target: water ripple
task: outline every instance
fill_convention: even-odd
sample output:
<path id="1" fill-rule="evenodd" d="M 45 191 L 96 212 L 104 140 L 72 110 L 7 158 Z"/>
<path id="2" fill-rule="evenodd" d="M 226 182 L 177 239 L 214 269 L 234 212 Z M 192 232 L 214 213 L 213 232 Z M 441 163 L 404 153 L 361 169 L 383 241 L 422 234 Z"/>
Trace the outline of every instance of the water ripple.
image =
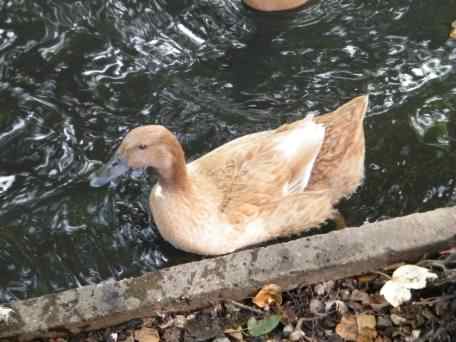
<path id="1" fill-rule="evenodd" d="M 456 79 L 455 75 L 456 45 L 448 40 L 448 29 L 456 9 L 454 1 L 422 2 L 409 0 L 387 1 L 336 0 L 316 1 L 294 12 L 270 14 L 251 11 L 235 0 L 216 1 L 114 0 L 104 1 L 0 0 L 0 274 L 0 302 L 8 301 L 98 282 L 104 279 L 119 279 L 196 258 L 175 250 L 161 240 L 148 214 L 147 197 L 153 177 L 126 177 L 112 189 L 90 189 L 87 176 L 110 155 L 128 130 L 141 124 L 161 123 L 173 130 L 183 144 L 189 159 L 193 159 L 235 137 L 251 132 L 275 127 L 281 123 L 331 110 L 344 101 L 360 93 L 370 93 L 370 108 L 366 122 L 367 148 L 367 172 L 365 184 L 342 208 L 349 223 L 356 224 L 456 204 L 455 170 L 456 164 Z"/>

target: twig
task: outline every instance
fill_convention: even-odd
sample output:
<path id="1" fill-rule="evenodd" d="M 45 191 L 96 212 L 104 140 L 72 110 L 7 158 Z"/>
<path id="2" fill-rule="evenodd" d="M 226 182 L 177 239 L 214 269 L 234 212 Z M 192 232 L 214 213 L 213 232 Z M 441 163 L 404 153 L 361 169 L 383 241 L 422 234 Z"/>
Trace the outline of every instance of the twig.
<path id="1" fill-rule="evenodd" d="M 236 301 L 232 300 L 230 300 L 229 303 L 240 308 L 251 311 L 252 312 L 263 315 L 266 314 L 263 311 L 256 309 L 247 305 L 245 305 Z"/>
<path id="2" fill-rule="evenodd" d="M 315 321 L 325 318 L 331 314 L 335 312 L 336 311 L 328 311 L 327 313 L 321 314 L 317 313 L 317 316 L 313 317 L 305 317 L 299 318 L 298 322 L 301 322 L 302 325 L 302 322 Z"/>
<path id="3" fill-rule="evenodd" d="M 392 277 L 385 273 L 380 271 L 373 271 L 372 273 L 380 275 L 384 277 L 389 280 L 393 279 L 392 278 Z"/>
<path id="4" fill-rule="evenodd" d="M 452 299 L 452 298 L 456 298 L 456 294 L 452 294 L 452 295 L 441 296 L 439 297 L 435 297 L 424 299 L 420 301 L 413 303 L 416 305 L 431 305 L 440 302 Z"/>

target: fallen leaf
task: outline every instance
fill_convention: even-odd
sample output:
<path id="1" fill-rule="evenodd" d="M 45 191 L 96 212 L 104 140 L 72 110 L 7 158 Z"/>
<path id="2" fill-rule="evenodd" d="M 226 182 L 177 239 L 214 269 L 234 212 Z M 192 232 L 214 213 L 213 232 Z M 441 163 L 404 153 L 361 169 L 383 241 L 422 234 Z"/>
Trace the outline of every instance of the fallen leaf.
<path id="1" fill-rule="evenodd" d="M 409 301 L 411 298 L 411 291 L 403 286 L 392 281 L 387 281 L 380 290 L 380 294 L 384 296 L 384 297 L 393 307 L 397 307 L 403 303 Z"/>
<path id="2" fill-rule="evenodd" d="M 392 306 L 396 307 L 411 299 L 411 293 L 410 289 L 421 289 L 425 287 L 427 279 L 436 279 L 437 275 L 431 272 L 426 268 L 413 265 L 403 265 L 395 270 L 392 275 L 392 279 L 386 282 L 380 291 L 380 293 Z"/>
<path id="3" fill-rule="evenodd" d="M 148 328 L 144 327 L 140 329 L 135 331 L 134 332 L 134 336 L 136 341 L 141 342 L 159 342 L 160 338 L 159 334 L 157 330 L 153 328 Z"/>
<path id="4" fill-rule="evenodd" d="M 436 274 L 431 272 L 426 268 L 414 265 L 403 265 L 394 271 L 392 275 L 392 281 L 396 282 L 409 289 L 421 289 L 426 287 L 426 283 L 427 279 L 435 279 L 439 277 Z"/>
<path id="5" fill-rule="evenodd" d="M 365 328 L 374 329 L 376 328 L 376 320 L 375 316 L 367 314 L 361 314 L 356 316 L 358 327 L 358 329 L 359 331 Z"/>
<path id="6" fill-rule="evenodd" d="M 376 320 L 375 316 L 366 314 L 355 315 L 347 314 L 342 317 L 341 321 L 337 324 L 336 329 L 336 333 L 345 340 L 349 341 L 364 342 L 374 342 L 378 334 L 376 330 Z"/>
<path id="7" fill-rule="evenodd" d="M 357 342 L 373 342 L 377 336 L 376 325 L 376 318 L 372 315 L 365 314 L 361 314 L 356 316 L 356 320 L 357 324 L 358 332 Z"/>
<path id="8" fill-rule="evenodd" d="M 248 321 L 247 326 L 250 336 L 262 336 L 269 333 L 277 327 L 280 322 L 281 318 L 279 315 L 275 314 L 260 320 L 255 319 L 257 318 L 251 317 Z"/>
<path id="9" fill-rule="evenodd" d="M 348 341 L 356 341 L 356 340 L 358 336 L 358 330 L 356 318 L 354 315 L 348 314 L 349 315 L 344 315 L 341 320 L 336 326 L 335 330 L 337 334 L 338 335 L 342 338 Z"/>
<path id="10" fill-rule="evenodd" d="M 269 309 L 271 305 L 275 304 L 279 307 L 282 303 L 282 291 L 281 287 L 275 284 L 268 284 L 263 287 L 257 294 L 252 301 L 256 305 L 261 308 Z"/>

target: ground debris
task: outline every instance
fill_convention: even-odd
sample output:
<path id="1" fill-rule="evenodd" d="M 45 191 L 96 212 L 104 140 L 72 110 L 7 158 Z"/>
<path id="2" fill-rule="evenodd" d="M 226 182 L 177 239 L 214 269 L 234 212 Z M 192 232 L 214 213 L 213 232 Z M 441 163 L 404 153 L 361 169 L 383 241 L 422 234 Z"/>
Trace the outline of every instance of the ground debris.
<path id="1" fill-rule="evenodd" d="M 439 276 L 424 288 L 413 291 L 409 301 L 396 308 L 388 304 L 380 293 L 381 288 L 399 265 L 368 274 L 340 280 L 325 282 L 284 292 L 265 286 L 258 294 L 263 305 L 254 306 L 249 298 L 242 302 L 230 301 L 194 312 L 175 314 L 162 314 L 93 332 L 80 334 L 67 340 L 73 342 L 90 342 L 107 341 L 107 336 L 117 333 L 117 341 L 141 342 L 140 336 L 143 332 L 147 332 L 151 342 L 160 341 L 184 342 L 201 341 L 235 341 L 258 342 L 269 341 L 340 342 L 344 341 L 367 342 L 395 342 L 456 341 L 456 247 L 422 260 L 416 264 Z M 257 324 L 251 323 L 249 332 L 248 319 Z M 272 320 L 264 320 L 273 316 Z"/>
<path id="2" fill-rule="evenodd" d="M 263 287 L 252 300 L 255 305 L 266 310 L 269 310 L 270 306 L 274 305 L 279 306 L 282 304 L 282 290 L 279 285 L 273 284 L 268 284 Z"/>

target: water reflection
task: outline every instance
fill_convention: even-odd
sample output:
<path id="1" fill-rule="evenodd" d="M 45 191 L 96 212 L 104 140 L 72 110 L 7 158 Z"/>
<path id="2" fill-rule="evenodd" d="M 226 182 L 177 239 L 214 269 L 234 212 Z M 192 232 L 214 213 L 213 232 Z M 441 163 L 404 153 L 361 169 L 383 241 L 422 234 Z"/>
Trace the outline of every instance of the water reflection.
<path id="1" fill-rule="evenodd" d="M 454 1 L 446 0 L 437 2 L 402 0 L 393 2 L 338 0 L 316 1 L 294 13 L 263 14 L 248 10 L 238 0 L 169 2 L 164 0 L 71 1 L 0 1 L 0 275 L 0 302 L 98 282 L 104 279 L 131 276 L 194 258 L 177 251 L 161 240 L 149 218 L 147 198 L 153 176 L 124 178 L 112 189 L 91 189 L 87 182 L 88 175 L 111 154 L 125 133 L 131 128 L 144 123 L 161 123 L 173 130 L 182 142 L 189 158 L 194 158 L 239 135 L 276 126 L 311 112 L 317 114 L 330 110 L 357 94 L 370 92 L 371 106 L 366 122 L 367 136 L 367 175 L 365 184 L 355 196 L 341 205 L 350 223 L 355 224 L 455 204 L 456 82 L 454 66 L 456 46 L 447 40 L 449 25 L 456 10 Z"/>

